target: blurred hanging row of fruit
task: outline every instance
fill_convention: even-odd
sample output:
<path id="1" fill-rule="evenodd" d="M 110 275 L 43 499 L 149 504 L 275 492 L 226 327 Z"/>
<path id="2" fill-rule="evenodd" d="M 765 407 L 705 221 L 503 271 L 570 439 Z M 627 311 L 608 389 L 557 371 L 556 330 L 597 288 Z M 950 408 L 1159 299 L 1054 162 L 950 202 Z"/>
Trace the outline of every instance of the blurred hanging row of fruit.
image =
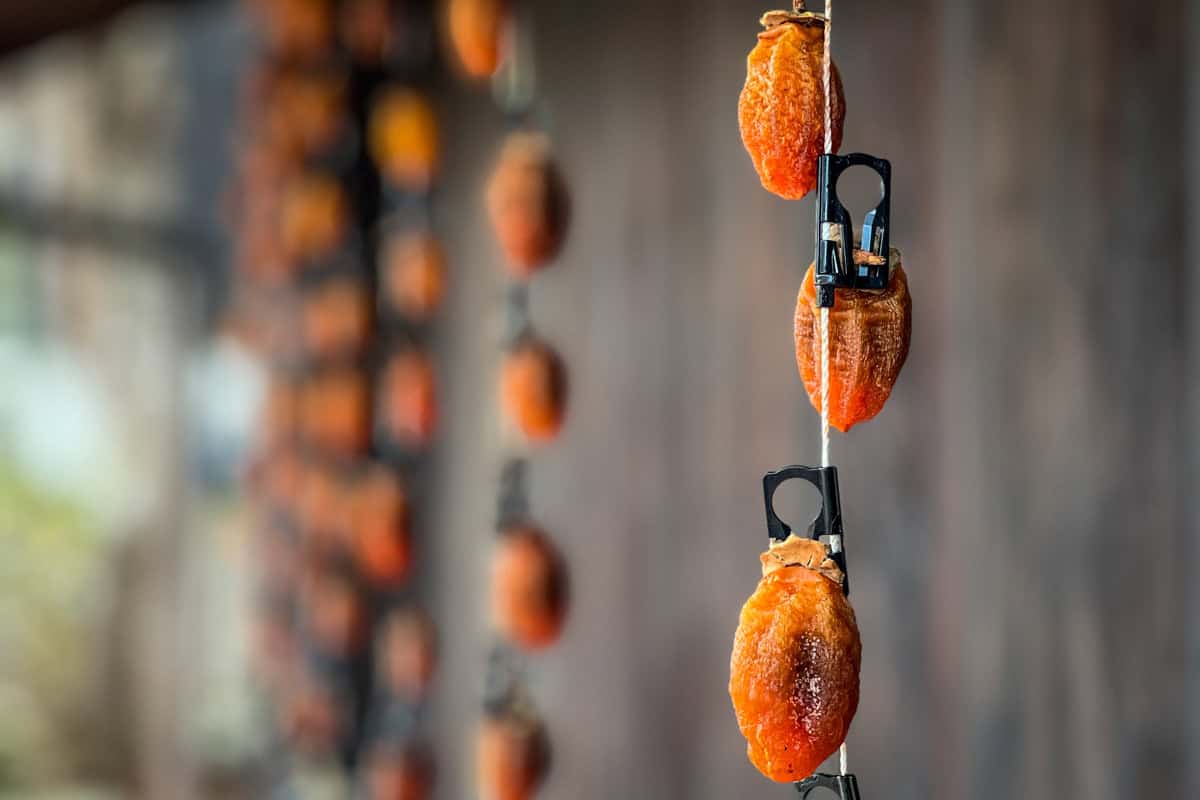
<path id="1" fill-rule="evenodd" d="M 552 153 L 549 136 L 535 124 L 536 92 L 531 71 L 524 68 L 533 54 L 517 52 L 520 46 L 532 48 L 532 33 L 518 28 L 529 20 L 513 5 L 496 0 L 449 0 L 449 33 L 460 63 L 468 73 L 482 80 L 504 69 L 500 106 L 512 125 L 484 191 L 487 213 L 510 281 L 506 296 L 507 325 L 500 379 L 500 405 L 508 429 L 519 441 L 514 451 L 526 451 L 557 439 L 567 415 L 568 371 L 557 350 L 536 332 L 531 318 L 530 283 L 537 273 L 555 260 L 564 242 L 569 216 L 568 194 Z M 553 645 L 561 636 L 568 605 L 567 565 L 550 535 L 531 517 L 528 493 L 529 459 L 515 452 L 501 471 L 497 500 L 497 543 L 493 558 L 490 595 L 491 617 L 499 640 L 491 650 L 477 753 L 478 789 L 481 800 L 525 800 L 535 795 L 550 767 L 551 743 L 535 702 L 524 657 Z"/>
<path id="2" fill-rule="evenodd" d="M 271 386 L 249 481 L 258 518 L 261 583 L 254 664 L 277 727 L 282 774 L 296 775 L 300 764 L 337 764 L 368 798 L 419 800 L 430 795 L 434 774 L 432 752 L 421 742 L 421 713 L 436 664 L 436 632 L 412 592 L 422 456 L 438 425 L 434 361 L 425 347 L 425 326 L 445 296 L 446 263 L 430 224 L 430 200 L 439 162 L 439 131 L 432 105 L 420 89 L 431 67 L 433 24 L 424 4 L 367 0 L 253 0 L 265 54 L 248 81 L 231 218 L 236 244 L 235 312 L 271 370 Z"/>

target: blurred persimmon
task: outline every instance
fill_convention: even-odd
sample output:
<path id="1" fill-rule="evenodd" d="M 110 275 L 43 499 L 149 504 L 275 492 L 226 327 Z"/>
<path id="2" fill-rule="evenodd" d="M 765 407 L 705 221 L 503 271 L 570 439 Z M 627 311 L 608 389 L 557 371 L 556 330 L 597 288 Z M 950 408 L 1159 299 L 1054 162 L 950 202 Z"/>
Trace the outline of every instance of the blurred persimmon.
<path id="1" fill-rule="evenodd" d="M 268 50 L 279 59 L 301 61 L 317 61 L 331 54 L 334 38 L 334 13 L 332 0 L 259 0 L 258 5 Z"/>
<path id="2" fill-rule="evenodd" d="M 281 217 L 280 239 L 285 256 L 296 263 L 331 257 L 344 242 L 349 232 L 350 208 L 348 199 L 340 183 L 332 176 L 321 174 L 310 174 L 288 182 L 283 194 L 280 213 Z"/>
<path id="3" fill-rule="evenodd" d="M 534 796 L 547 774 L 550 764 L 550 745 L 544 726 L 540 720 L 509 712 L 486 714 L 479 731 L 477 747 L 477 773 L 480 800 L 528 800 Z"/>
<path id="4" fill-rule="evenodd" d="M 348 722 L 344 711 L 345 705 L 339 702 L 338 696 L 314 676 L 304 673 L 290 680 L 278 709 L 278 720 L 279 728 L 290 745 L 297 750 L 311 756 L 322 756 L 330 754 L 335 750 L 339 739 L 346 731 Z"/>
<path id="5" fill-rule="evenodd" d="M 528 439 L 535 442 L 547 442 L 557 437 L 565 420 L 568 391 L 567 371 L 564 363 L 556 351 L 546 343 L 530 336 L 520 340 L 507 356 L 502 367 L 500 384 L 501 404 L 507 416 Z"/>
<path id="6" fill-rule="evenodd" d="M 383 621 L 379 636 L 379 649 L 377 663 L 382 683 L 393 695 L 411 702 L 418 701 L 426 694 L 433 679 L 436 663 L 436 634 L 432 623 L 424 613 L 416 609 L 408 608 L 391 612 Z"/>
<path id="7" fill-rule="evenodd" d="M 322 465 L 311 463 L 302 468 L 297 511 L 306 542 L 315 554 L 326 555 L 340 552 L 346 549 L 348 533 L 347 507 L 349 494 L 347 488 L 335 473 Z"/>
<path id="8" fill-rule="evenodd" d="M 352 458 L 365 453 L 370 441 L 371 398 L 366 376 L 354 368 L 327 369 L 306 379 L 301 396 L 301 430 L 305 441 L 318 450 L 334 456 Z"/>
<path id="9" fill-rule="evenodd" d="M 432 362 L 424 352 L 415 348 L 407 348 L 394 353 L 388 361 L 381 379 L 381 403 L 380 414 L 389 436 L 398 443 L 408 447 L 422 447 L 432 438 L 437 422 L 436 391 L 435 374 Z"/>
<path id="10" fill-rule="evenodd" d="M 486 203 L 492 226 L 513 277 L 526 278 L 556 256 L 564 240 L 569 216 L 569 200 L 560 172 L 552 158 L 548 138 L 541 133 L 518 132 L 509 135 L 502 148 L 499 159 L 489 181 L 486 193 Z"/>
<path id="11" fill-rule="evenodd" d="M 556 548 L 544 533 L 530 526 L 517 526 L 504 532 L 498 543 L 492 566 L 491 605 L 494 624 L 507 639 L 525 650 L 538 650 L 553 644 L 560 637 L 568 606 L 568 580 L 565 562 Z"/>
<path id="12" fill-rule="evenodd" d="M 351 510 L 355 558 L 361 572 L 373 583 L 390 585 L 405 580 L 411 567 L 412 557 L 406 498 L 399 477 L 387 467 L 377 466 L 370 469 L 354 486 Z"/>
<path id="13" fill-rule="evenodd" d="M 758 34 L 758 42 L 747 58 L 747 78 L 739 99 L 739 122 L 743 143 L 754 164 L 764 188 L 786 199 L 800 199 L 816 186 L 817 157 L 824 152 L 825 97 L 823 75 L 824 31 L 822 18 L 812 14 L 778 11 L 765 14 L 761 21 L 766 30 Z M 845 112 L 845 103 L 840 76 L 834 66 L 831 74 L 833 153 L 840 148 Z"/>
<path id="14" fill-rule="evenodd" d="M 762 556 L 763 577 L 741 612 L 731 659 L 729 690 L 741 732 L 746 737 L 749 760 L 767 777 L 778 782 L 796 782 L 808 776 L 843 743 L 858 705 L 861 643 L 854 613 L 842 590 L 842 574 L 821 543 L 793 536 L 786 542 L 774 546 Z"/>
<path id="15" fill-rule="evenodd" d="M 509 0 L 446 0 L 445 20 L 449 43 L 459 65 L 467 76 L 474 78 L 487 78 L 496 72 L 504 55 L 510 18 Z"/>
<path id="16" fill-rule="evenodd" d="M 396 37 L 395 27 L 397 22 L 391 0 L 343 0 L 340 11 L 340 36 L 345 47 L 355 61 L 366 66 L 377 66 L 383 62 L 393 47 Z"/>
<path id="17" fill-rule="evenodd" d="M 431 796 L 436 773 L 432 755 L 427 747 L 411 743 L 399 749 L 379 748 L 369 757 L 366 767 L 366 800 L 426 800 Z"/>
<path id="18" fill-rule="evenodd" d="M 361 353 L 366 347 L 371 328 L 372 316 L 372 304 L 370 296 L 361 281 L 351 278 L 337 278 L 317 286 L 306 296 L 303 306 L 303 335 L 306 353 L 317 358 L 330 358 L 340 355 Z"/>
<path id="19" fill-rule="evenodd" d="M 317 566 L 312 568 L 305 582 L 302 598 L 302 604 L 307 632 L 318 647 L 328 653 L 344 656 L 357 652 L 364 645 L 368 622 L 365 600 L 361 591 L 348 577 L 326 567 Z"/>
<path id="20" fill-rule="evenodd" d="M 385 243 L 381 261 L 383 289 L 390 306 L 405 317 L 418 321 L 427 319 L 440 305 L 445 291 L 445 257 L 442 247 L 434 237 L 427 233 L 393 234 Z"/>
<path id="21" fill-rule="evenodd" d="M 368 142 L 371 154 L 386 180 L 397 186 L 414 191 L 425 191 L 432 181 L 438 165 L 440 146 L 436 114 L 428 99 L 418 91 L 399 87 L 391 87 L 378 94 L 373 102 L 368 131 Z"/>

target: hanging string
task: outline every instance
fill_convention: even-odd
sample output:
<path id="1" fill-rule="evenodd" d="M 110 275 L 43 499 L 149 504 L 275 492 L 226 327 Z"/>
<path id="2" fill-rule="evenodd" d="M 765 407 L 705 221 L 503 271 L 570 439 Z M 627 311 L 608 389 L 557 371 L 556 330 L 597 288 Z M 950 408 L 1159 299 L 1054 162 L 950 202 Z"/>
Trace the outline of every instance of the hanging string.
<path id="1" fill-rule="evenodd" d="M 830 452 L 830 425 L 829 420 L 830 398 L 830 357 L 829 308 L 820 308 L 821 383 L 821 467 L 831 467 Z M 832 65 L 832 0 L 825 0 L 824 47 L 822 64 L 824 101 L 824 152 L 830 155 L 833 151 L 833 126 Z M 848 750 L 844 741 L 839 749 L 840 774 L 848 774 Z"/>

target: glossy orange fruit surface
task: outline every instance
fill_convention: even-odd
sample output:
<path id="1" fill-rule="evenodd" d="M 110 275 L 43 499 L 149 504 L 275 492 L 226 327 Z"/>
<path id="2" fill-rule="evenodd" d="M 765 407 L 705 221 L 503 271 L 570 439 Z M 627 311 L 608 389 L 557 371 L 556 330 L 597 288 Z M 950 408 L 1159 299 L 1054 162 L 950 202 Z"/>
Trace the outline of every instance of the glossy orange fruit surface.
<path id="1" fill-rule="evenodd" d="M 480 800 L 531 800 L 544 779 L 550 765 L 550 748 L 544 726 L 538 719 L 528 719 L 509 713 L 488 716 L 483 722 L 478 736 L 477 765 Z"/>
<path id="2" fill-rule="evenodd" d="M 566 566 L 559 552 L 544 533 L 532 527 L 521 527 L 507 532 L 500 540 L 493 561 L 491 603 L 494 623 L 499 631 L 513 643 L 527 650 L 538 650 L 553 644 L 560 636 L 567 609 L 568 595 Z"/>
<path id="3" fill-rule="evenodd" d="M 746 81 L 739 100 L 739 123 L 743 143 L 765 188 L 785 199 L 800 199 L 816 187 L 817 157 L 824 152 L 825 98 L 822 67 L 824 47 L 823 22 L 808 15 L 772 12 L 762 18 L 767 30 L 759 34 L 757 44 L 748 56 Z M 834 67 L 831 75 L 833 136 L 833 153 L 840 149 L 845 113 L 845 103 L 840 76 Z"/>
<path id="4" fill-rule="evenodd" d="M 513 351 L 509 353 L 502 367 L 501 380 L 501 399 L 506 415 L 529 440 L 536 442 L 550 441 L 557 437 L 565 420 L 568 389 L 566 368 L 560 356 L 547 343 L 531 338 L 519 342 Z"/>
<path id="5" fill-rule="evenodd" d="M 504 144 L 497 164 L 487 187 L 486 204 L 494 232 L 507 260 L 510 273 L 516 278 L 526 278 L 553 259 L 559 251 L 564 240 L 569 214 L 569 201 L 562 177 L 552 157 L 548 138 L 541 133 L 519 132 L 511 134 Z"/>
<path id="6" fill-rule="evenodd" d="M 888 288 L 882 292 L 837 288 L 835 305 L 829 314 L 829 406 L 830 424 L 843 432 L 879 414 L 886 402 L 908 356 L 912 325 L 912 304 L 904 268 L 896 262 Z M 814 269 L 811 265 L 803 280 L 796 307 L 794 330 L 797 362 L 806 390 L 815 409 L 820 412 L 820 335 L 814 283 Z"/>
<path id="7" fill-rule="evenodd" d="M 730 693 L 740 730 L 747 740 L 748 759 L 767 777 L 778 782 L 796 782 L 810 775 L 845 739 L 858 704 L 861 645 L 854 613 L 843 593 L 840 583 L 807 566 L 778 564 L 766 572 L 741 612 L 731 659 Z"/>

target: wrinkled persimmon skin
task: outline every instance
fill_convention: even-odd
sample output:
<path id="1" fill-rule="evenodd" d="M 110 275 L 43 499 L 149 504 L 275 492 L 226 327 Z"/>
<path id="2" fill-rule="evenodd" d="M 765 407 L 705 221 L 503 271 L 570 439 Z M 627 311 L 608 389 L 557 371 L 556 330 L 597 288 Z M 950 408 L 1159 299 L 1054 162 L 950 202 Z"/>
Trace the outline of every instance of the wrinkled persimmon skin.
<path id="1" fill-rule="evenodd" d="M 817 157 L 824 152 L 824 128 L 825 102 L 822 73 L 823 31 L 820 26 L 790 23 L 778 24 L 759 34 L 758 43 L 748 56 L 746 81 L 739 100 L 739 122 L 743 143 L 753 162 L 764 188 L 785 199 L 801 199 L 815 187 L 817 178 Z M 834 66 L 831 77 L 833 98 L 833 153 L 840 149 L 845 113 L 845 102 L 839 73 Z"/>
<path id="2" fill-rule="evenodd" d="M 909 352 L 912 322 L 912 304 L 904 269 L 897 263 L 887 290 L 880 292 L 837 288 L 834 308 L 830 310 L 829 405 L 830 424 L 843 432 L 878 415 L 888 399 Z M 797 302 L 794 332 L 798 367 L 813 407 L 820 412 L 820 335 L 814 283 L 814 270 L 811 265 L 804 278 Z"/>
<path id="3" fill-rule="evenodd" d="M 778 782 L 796 782 L 810 775 L 845 739 L 858 704 L 861 645 L 854 613 L 839 585 L 807 567 L 790 566 L 765 576 L 742 610 L 731 659 L 730 694 L 741 731 L 748 741 L 748 758 L 767 777 Z"/>

